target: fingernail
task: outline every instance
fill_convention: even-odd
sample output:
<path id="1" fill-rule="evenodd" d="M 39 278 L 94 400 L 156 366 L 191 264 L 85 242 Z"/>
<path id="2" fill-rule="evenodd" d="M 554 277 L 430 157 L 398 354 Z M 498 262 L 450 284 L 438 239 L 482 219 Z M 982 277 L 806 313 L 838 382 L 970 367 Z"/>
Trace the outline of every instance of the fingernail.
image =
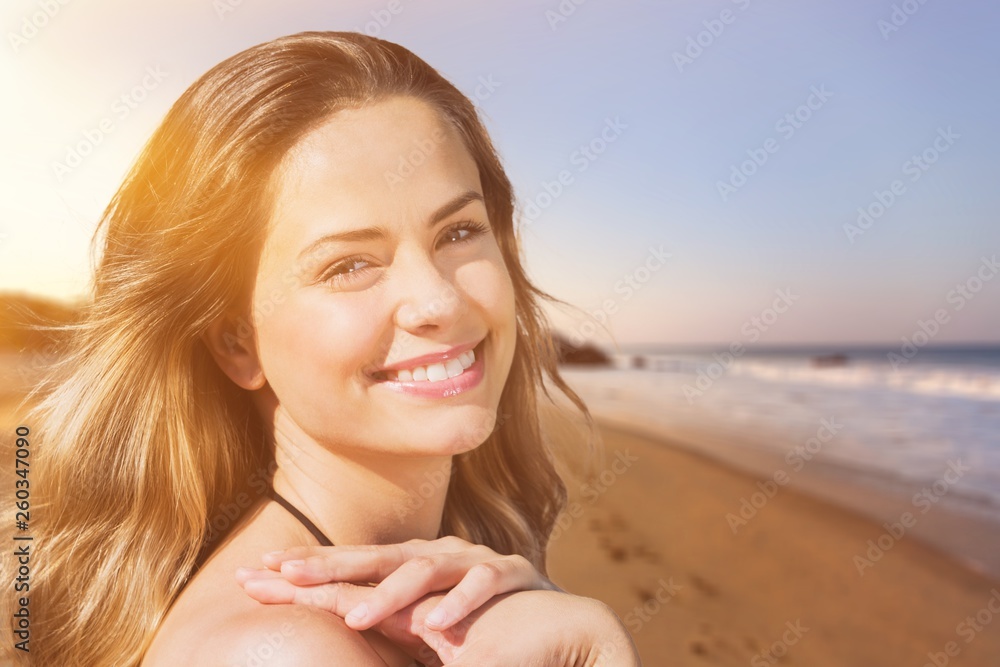
<path id="1" fill-rule="evenodd" d="M 353 609 L 345 619 L 355 622 L 361 622 L 368 616 L 368 608 L 366 603 L 361 603 Z"/>
<path id="2" fill-rule="evenodd" d="M 445 625 L 449 618 L 449 616 L 445 609 L 438 607 L 433 610 L 425 619 L 426 624 L 430 625 L 439 626 Z"/>
<path id="3" fill-rule="evenodd" d="M 305 564 L 305 560 L 298 559 L 294 560 L 283 561 L 281 565 L 281 569 L 283 570 L 287 567 L 288 568 L 297 568 L 302 566 Z"/>

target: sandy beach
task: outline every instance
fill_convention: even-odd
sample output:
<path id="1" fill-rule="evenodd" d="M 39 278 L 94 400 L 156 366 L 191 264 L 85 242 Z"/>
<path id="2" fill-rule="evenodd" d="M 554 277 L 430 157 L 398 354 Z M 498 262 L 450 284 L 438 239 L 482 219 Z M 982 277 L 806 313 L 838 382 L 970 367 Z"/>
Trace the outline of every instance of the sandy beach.
<path id="1" fill-rule="evenodd" d="M 727 515 L 739 515 L 742 500 L 761 490 L 759 479 L 692 452 L 684 443 L 654 439 L 598 420 L 606 458 L 599 467 L 570 484 L 570 505 L 549 552 L 550 577 L 569 591 L 603 600 L 613 607 L 631 630 L 646 665 L 770 665 L 847 666 L 1000 665 L 1000 583 L 972 571 L 914 538 L 901 537 L 880 555 L 867 552 L 886 530 L 874 521 L 784 487 L 743 524 L 727 521 Z M 552 440 L 562 448 L 582 448 L 578 421 L 549 409 L 546 419 Z M 871 563 L 859 569 L 857 556 Z"/>

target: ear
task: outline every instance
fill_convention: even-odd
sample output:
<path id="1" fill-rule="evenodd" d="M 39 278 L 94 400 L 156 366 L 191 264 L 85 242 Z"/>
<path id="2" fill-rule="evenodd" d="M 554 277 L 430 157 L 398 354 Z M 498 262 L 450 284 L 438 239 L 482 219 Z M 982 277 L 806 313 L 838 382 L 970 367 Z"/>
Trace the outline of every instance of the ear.
<path id="1" fill-rule="evenodd" d="M 238 317 L 232 313 L 227 313 L 214 321 L 202 336 L 202 338 L 219 367 L 236 385 L 248 390 L 256 390 L 261 388 L 267 383 L 258 357 L 255 332 L 252 326 L 245 317 Z"/>

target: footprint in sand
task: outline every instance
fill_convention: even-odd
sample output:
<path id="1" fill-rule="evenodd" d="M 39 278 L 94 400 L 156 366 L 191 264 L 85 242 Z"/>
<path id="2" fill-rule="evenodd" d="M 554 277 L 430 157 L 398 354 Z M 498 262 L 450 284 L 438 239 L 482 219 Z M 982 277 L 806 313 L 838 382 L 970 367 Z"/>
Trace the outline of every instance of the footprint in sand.
<path id="1" fill-rule="evenodd" d="M 633 557 L 654 565 L 661 563 L 663 559 L 662 554 L 651 548 L 646 544 L 642 537 L 632 530 L 627 520 L 621 515 L 617 513 L 612 513 L 605 517 L 591 517 L 588 523 L 590 529 L 599 536 L 598 543 L 612 561 L 619 562 L 624 562 Z"/>
<path id="2" fill-rule="evenodd" d="M 688 641 L 688 651 L 692 654 L 713 662 L 717 662 L 719 658 L 726 654 L 731 658 L 741 658 L 740 651 L 728 642 L 726 638 L 716 634 L 710 623 L 702 622 L 699 626 L 699 636 Z"/>
<path id="3" fill-rule="evenodd" d="M 696 573 L 688 576 L 688 578 L 692 585 L 698 592 L 707 597 L 713 598 L 719 596 L 719 589 L 713 584 Z"/>
<path id="4" fill-rule="evenodd" d="M 693 654 L 701 656 L 707 656 L 709 652 L 708 646 L 701 640 L 695 640 L 689 642 L 689 651 Z"/>

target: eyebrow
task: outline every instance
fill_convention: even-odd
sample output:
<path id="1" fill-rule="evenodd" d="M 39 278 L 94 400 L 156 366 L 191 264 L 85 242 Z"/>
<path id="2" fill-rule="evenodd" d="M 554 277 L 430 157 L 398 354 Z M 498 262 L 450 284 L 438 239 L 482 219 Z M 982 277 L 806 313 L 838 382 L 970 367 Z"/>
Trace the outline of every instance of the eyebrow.
<path id="1" fill-rule="evenodd" d="M 388 232 L 384 226 L 373 227 L 356 229 L 322 236 L 307 246 L 299 255 L 300 259 L 315 251 L 319 247 L 332 243 L 343 243 L 376 240 L 388 238 Z M 471 190 L 460 194 L 439 207 L 428 219 L 427 226 L 431 227 L 463 208 L 473 201 L 485 202 L 483 197 L 480 193 Z"/>

